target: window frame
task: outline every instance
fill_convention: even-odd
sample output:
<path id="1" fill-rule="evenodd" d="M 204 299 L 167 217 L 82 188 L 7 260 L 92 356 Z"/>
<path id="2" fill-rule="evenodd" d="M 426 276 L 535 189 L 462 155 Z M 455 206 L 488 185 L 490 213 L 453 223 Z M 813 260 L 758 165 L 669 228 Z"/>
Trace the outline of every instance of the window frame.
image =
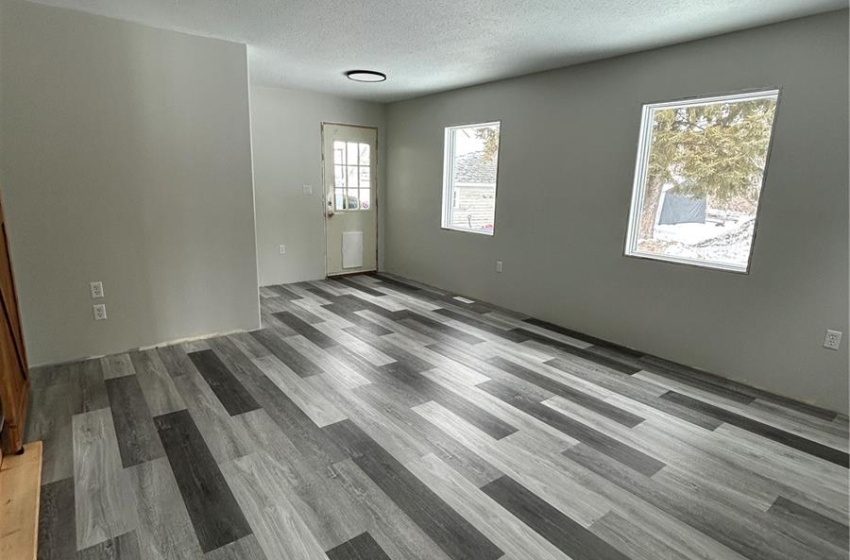
<path id="1" fill-rule="evenodd" d="M 765 192 L 782 96 L 782 86 L 742 90 L 727 93 L 704 96 L 694 96 L 672 100 L 642 104 L 642 109 L 635 168 L 624 248 L 625 257 L 689 266 L 704 269 L 746 275 L 750 274 L 755 246 L 762 209 L 762 198 Z M 746 266 L 742 267 L 721 261 L 699 260 L 639 251 L 637 247 L 639 236 L 640 218 L 647 176 L 650 151 L 652 143 L 652 118 L 654 110 L 713 104 L 726 101 L 742 101 L 775 97 L 776 100 L 772 125 L 769 138 L 752 235 Z"/>
<path id="2" fill-rule="evenodd" d="M 502 120 L 493 120 L 492 121 L 478 122 L 447 126 L 444 129 L 443 178 L 441 192 L 441 220 L 440 225 L 442 230 L 461 232 L 494 237 L 496 228 L 496 208 L 499 178 L 502 131 Z M 450 225 L 450 218 L 454 207 L 455 197 L 453 189 L 454 184 L 454 131 L 469 128 L 481 128 L 495 125 L 499 126 L 499 147 L 497 151 L 496 176 L 496 181 L 494 185 L 493 202 L 493 229 L 489 231 L 481 231 L 465 228 L 454 227 Z"/>
<path id="3" fill-rule="evenodd" d="M 371 204 L 373 183 L 376 187 L 376 177 L 374 181 L 372 177 L 374 164 L 372 150 L 370 144 L 367 142 L 343 140 L 335 140 L 333 143 L 334 147 L 337 142 L 345 144 L 343 151 L 345 163 L 336 163 L 336 154 L 337 148 L 333 148 L 334 155 L 333 168 L 334 177 L 333 200 L 334 213 L 351 212 L 367 212 L 373 209 Z M 336 203 L 337 191 L 343 190 L 343 206 L 347 206 L 350 189 L 355 191 L 358 204 L 358 208 L 337 208 Z M 358 186 L 352 189 L 348 185 L 348 179 L 347 172 L 349 168 L 357 168 Z M 348 156 L 347 152 L 349 144 L 356 144 L 358 152 L 357 163 L 352 165 L 348 161 Z M 361 168 L 369 169 L 370 178 L 368 188 L 360 187 L 360 172 Z M 368 165 L 364 165 L 360 164 L 360 145 L 366 145 L 369 150 L 369 161 Z M 342 168 L 345 178 L 346 186 L 340 189 L 336 185 L 336 174 L 338 168 Z M 361 192 L 365 190 L 369 192 L 370 203 L 368 208 L 362 208 L 361 197 Z"/>

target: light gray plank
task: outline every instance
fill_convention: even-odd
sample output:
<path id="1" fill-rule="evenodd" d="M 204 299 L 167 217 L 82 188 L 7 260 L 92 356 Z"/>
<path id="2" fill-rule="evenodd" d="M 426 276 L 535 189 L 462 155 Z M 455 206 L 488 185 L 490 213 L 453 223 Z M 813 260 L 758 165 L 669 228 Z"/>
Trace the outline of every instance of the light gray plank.
<path id="1" fill-rule="evenodd" d="M 264 455 L 252 454 L 222 465 L 222 471 L 240 506 L 253 530 L 260 545 L 269 558 L 296 558 L 306 560 L 326 560 L 324 550 L 287 497 L 288 489 L 279 482 L 284 479 L 277 471 L 277 466 Z"/>
<path id="2" fill-rule="evenodd" d="M 111 413 L 108 408 L 73 416 L 74 479 L 77 549 L 82 550 L 135 529 L 138 523 L 135 508 L 135 502 L 126 474 L 122 469 L 118 446 Z"/>
<path id="3" fill-rule="evenodd" d="M 129 354 L 125 353 L 102 357 L 100 360 L 103 370 L 104 379 L 109 379 L 136 374 L 131 360 Z"/>
<path id="4" fill-rule="evenodd" d="M 274 356 L 269 355 L 253 360 L 256 366 L 268 377 L 317 425 L 321 427 L 346 419 L 347 415 L 338 409 L 323 393 L 318 390 L 309 382 L 310 378 L 302 378 Z"/>
<path id="5" fill-rule="evenodd" d="M 135 466 L 127 470 L 130 483 L 137 505 L 137 511 L 139 523 L 137 533 L 140 549 L 145 560 L 199 560 L 203 558 L 202 552 L 174 477 L 167 459 L 160 458 L 153 461 Z"/>
<path id="6" fill-rule="evenodd" d="M 208 552 L 205 556 L 205 560 L 270 560 L 271 557 L 266 556 L 255 535 L 251 534 L 229 544 L 215 550 Z"/>
<path id="7" fill-rule="evenodd" d="M 569 560 L 569 557 L 526 525 L 518 520 L 514 516 L 435 456 L 431 454 L 408 463 L 406 467 L 456 511 L 509 556 L 534 558 L 536 560 Z"/>
<path id="8" fill-rule="evenodd" d="M 363 518 L 365 528 L 385 552 L 395 560 L 450 560 L 446 553 L 429 537 L 349 458 L 333 465 L 334 476 L 340 480 L 350 494 L 356 498 L 364 511 Z"/>
<path id="9" fill-rule="evenodd" d="M 134 351 L 130 355 L 146 401 L 153 417 L 185 409 L 186 406 L 167 371 L 165 366 L 156 350 Z"/>

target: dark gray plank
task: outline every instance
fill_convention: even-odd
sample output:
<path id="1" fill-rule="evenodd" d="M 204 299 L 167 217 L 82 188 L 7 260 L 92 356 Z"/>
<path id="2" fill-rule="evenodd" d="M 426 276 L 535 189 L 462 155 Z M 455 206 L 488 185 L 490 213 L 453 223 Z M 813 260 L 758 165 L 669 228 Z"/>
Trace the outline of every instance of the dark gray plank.
<path id="1" fill-rule="evenodd" d="M 280 337 L 275 331 L 268 329 L 261 329 L 256 331 L 253 331 L 249 334 L 270 351 L 270 352 L 284 363 L 297 374 L 302 377 L 320 374 L 323 370 L 313 362 L 298 352 L 291 346 L 284 341 Z"/>
<path id="2" fill-rule="evenodd" d="M 323 428 L 347 451 L 352 459 L 393 501 L 404 512 L 444 551 L 455 560 L 468 559 L 483 560 L 500 558 L 503 554 L 501 550 L 449 506 L 397 460 L 348 419 Z"/>
<path id="3" fill-rule="evenodd" d="M 291 291 L 282 285 L 274 285 L 269 287 L 270 289 L 281 297 L 282 297 L 289 301 L 299 299 L 303 299 L 301 296 Z"/>
<path id="4" fill-rule="evenodd" d="M 123 468 L 127 468 L 165 455 L 149 410 L 140 386 L 135 375 L 106 380 L 106 386 L 112 411 L 112 416 Z"/>
<path id="5" fill-rule="evenodd" d="M 746 395 L 755 399 L 760 399 L 818 418 L 829 421 L 837 417 L 838 413 L 812 405 L 770 393 L 766 391 L 745 385 L 726 378 L 653 356 L 643 356 L 640 361 L 646 364 L 645 369 L 658 373 L 675 372 L 681 376 L 685 376 L 696 383 L 709 383 L 718 388 L 726 388 L 742 395 Z"/>
<path id="6" fill-rule="evenodd" d="M 678 381 L 687 385 L 732 401 L 744 404 L 751 404 L 755 399 L 755 397 L 739 391 L 729 384 L 725 384 L 718 382 L 719 378 L 714 378 L 713 376 L 688 368 L 679 367 L 675 369 L 671 367 L 665 367 L 657 363 L 652 365 L 648 364 L 644 365 L 643 369 L 664 377 Z"/>
<path id="7" fill-rule="evenodd" d="M 398 312 L 396 320 L 410 327 L 414 328 L 411 322 L 420 324 L 430 330 L 424 332 L 427 334 L 434 331 L 443 335 L 449 339 L 441 339 L 446 342 L 460 341 L 470 345 L 480 344 L 486 341 L 481 338 L 441 322 L 411 311 Z M 433 334 L 431 338 L 437 338 Z"/>
<path id="8" fill-rule="evenodd" d="M 377 336 L 382 336 L 393 332 L 361 316 L 347 306 L 336 303 L 323 306 L 323 308 L 343 318 L 347 321 L 357 326 L 358 328 L 363 329 Z"/>
<path id="9" fill-rule="evenodd" d="M 497 381 L 489 381 L 478 385 L 478 387 L 545 423 L 603 453 L 615 460 L 631 468 L 640 473 L 651 476 L 664 467 L 664 463 L 637 450 L 601 432 L 556 411 L 551 408 L 527 398 L 518 392 Z"/>
<path id="10" fill-rule="evenodd" d="M 188 411 L 182 410 L 154 418 L 155 422 L 173 472 L 203 552 L 208 552 L 235 541 L 252 532 L 233 495 Z"/>
<path id="11" fill-rule="evenodd" d="M 204 560 L 267 560 L 267 557 L 263 551 L 255 535 L 251 534 L 225 546 L 210 552 L 204 555 Z"/>
<path id="12" fill-rule="evenodd" d="M 676 518 L 751 560 L 805 560 L 846 559 L 846 551 L 841 555 L 836 555 L 837 549 L 825 546 L 814 546 L 814 538 L 808 539 L 789 525 L 768 524 L 768 515 L 756 515 L 751 511 L 743 511 L 707 500 L 705 496 L 668 485 L 664 485 L 623 466 L 584 444 L 580 444 L 561 453 L 567 457 L 651 505 Z"/>
<path id="13" fill-rule="evenodd" d="M 395 363 L 377 368 L 391 373 L 393 377 L 402 381 L 417 395 L 421 395 L 442 405 L 495 439 L 501 439 L 516 432 L 516 428 L 442 385 L 431 380 L 402 363 Z"/>
<path id="14" fill-rule="evenodd" d="M 850 545 L 848 538 L 850 531 L 847 525 L 839 523 L 812 510 L 783 497 L 779 496 L 769 509 L 768 514 L 781 518 L 829 542 L 842 549 L 847 550 Z"/>
<path id="15" fill-rule="evenodd" d="M 404 363 L 409 368 L 418 372 L 426 371 L 434 368 L 434 365 L 398 347 L 387 340 L 375 336 L 370 333 L 360 330 L 355 327 L 342 329 L 348 333 L 365 342 L 386 355 L 400 363 Z"/>
<path id="16" fill-rule="evenodd" d="M 367 531 L 326 552 L 329 560 L 391 560 Z"/>
<path id="17" fill-rule="evenodd" d="M 514 332 L 525 336 L 527 340 L 533 340 L 550 347 L 558 351 L 572 355 L 589 361 L 609 369 L 630 375 L 637 373 L 641 369 L 631 365 L 623 363 L 600 354 L 576 347 L 561 341 L 544 336 L 535 332 L 524 329 L 514 329 Z"/>
<path id="18" fill-rule="evenodd" d="M 574 560 L 628 560 L 628 557 L 528 490 L 508 476 L 503 476 L 480 488 L 483 492 Z"/>
<path id="19" fill-rule="evenodd" d="M 357 290 L 364 293 L 372 296 L 377 297 L 385 296 L 386 294 L 380 291 L 370 288 L 366 286 L 353 281 L 347 278 L 333 278 L 332 281 Z"/>
<path id="20" fill-rule="evenodd" d="M 847 453 L 824 445 L 769 425 L 673 391 L 663 394 L 662 399 L 677 403 L 715 418 L 723 422 L 728 423 L 766 438 L 841 466 L 846 468 L 850 467 L 850 458 Z"/>
<path id="21" fill-rule="evenodd" d="M 321 467 L 328 466 L 346 458 L 346 454 L 270 379 L 228 338 L 221 337 L 210 340 L 209 344 L 236 377 L 293 443 L 304 455 Z"/>
<path id="22" fill-rule="evenodd" d="M 487 333 L 501 337 L 514 342 L 522 342 L 528 339 L 523 333 L 518 333 L 512 330 L 508 330 L 497 327 L 483 321 L 448 308 L 442 308 L 435 311 L 436 313 L 460 322 L 467 324 Z"/>
<path id="23" fill-rule="evenodd" d="M 43 485 L 41 489 L 38 536 L 38 560 L 65 560 L 74 558 L 76 550 L 74 483 L 73 479 L 69 478 Z"/>
<path id="24" fill-rule="evenodd" d="M 638 358 L 643 357 L 644 353 L 589 335 L 541 320 L 533 318 L 526 318 L 523 322 L 557 333 L 591 344 L 594 346 L 613 350 L 619 353 L 632 358 Z"/>
<path id="25" fill-rule="evenodd" d="M 424 441 L 434 454 L 478 487 L 493 480 L 502 474 L 501 472 L 470 449 L 459 442 L 450 434 L 437 427 L 409 408 L 392 393 L 387 392 L 385 386 L 370 384 L 356 389 L 357 394 L 367 402 L 404 425 L 420 441 Z"/>
<path id="26" fill-rule="evenodd" d="M 326 348 L 337 345 L 336 341 L 297 316 L 289 312 L 274 313 L 275 317 L 288 326 L 321 348 Z"/>
<path id="27" fill-rule="evenodd" d="M 614 375 L 597 374 L 592 372 L 583 372 L 573 367 L 566 361 L 558 358 L 544 362 L 545 364 L 570 374 L 578 376 L 588 381 L 660 411 L 710 431 L 714 430 L 724 423 L 716 419 L 691 409 L 646 393 L 629 381 L 630 378 L 621 379 Z"/>
<path id="28" fill-rule="evenodd" d="M 644 418 L 623 410 L 602 400 L 562 384 L 547 376 L 528 369 L 500 356 L 495 356 L 487 360 L 491 364 L 513 375 L 538 386 L 552 393 L 582 406 L 627 427 L 631 428 L 643 422 Z"/>
<path id="29" fill-rule="evenodd" d="M 197 352 L 190 353 L 189 357 L 197 369 L 205 379 L 216 396 L 230 415 L 233 416 L 261 408 L 258 403 L 234 376 L 212 350 L 205 350 Z"/>
<path id="30" fill-rule="evenodd" d="M 77 560 L 143 560 L 139 547 L 138 540 L 135 531 L 132 531 L 113 538 L 101 543 L 85 549 L 77 553 Z"/>

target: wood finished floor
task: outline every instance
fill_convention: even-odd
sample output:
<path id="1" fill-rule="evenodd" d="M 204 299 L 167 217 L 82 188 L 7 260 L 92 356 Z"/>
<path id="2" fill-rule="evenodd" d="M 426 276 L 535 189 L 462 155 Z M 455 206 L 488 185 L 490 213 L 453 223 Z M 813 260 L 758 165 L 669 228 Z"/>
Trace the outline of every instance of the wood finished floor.
<path id="1" fill-rule="evenodd" d="M 263 330 L 35 370 L 28 440 L 45 440 L 39 559 L 371 559 L 546 559 L 601 560 L 764 559 L 848 559 L 848 417 L 765 393 L 485 304 L 454 299 L 452 295 L 383 275 L 261 288 Z"/>

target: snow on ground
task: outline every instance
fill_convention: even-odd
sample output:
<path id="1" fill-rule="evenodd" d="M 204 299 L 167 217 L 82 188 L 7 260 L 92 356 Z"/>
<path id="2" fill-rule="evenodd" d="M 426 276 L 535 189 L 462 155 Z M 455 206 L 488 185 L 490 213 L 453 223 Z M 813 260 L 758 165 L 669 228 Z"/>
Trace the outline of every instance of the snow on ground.
<path id="1" fill-rule="evenodd" d="M 749 256 L 754 228 L 754 219 L 749 216 L 742 216 L 737 220 L 727 220 L 722 225 L 710 222 L 704 224 L 696 223 L 656 226 L 654 234 L 655 240 L 659 242 L 651 252 L 659 254 L 691 259 L 710 261 L 746 266 Z"/>

